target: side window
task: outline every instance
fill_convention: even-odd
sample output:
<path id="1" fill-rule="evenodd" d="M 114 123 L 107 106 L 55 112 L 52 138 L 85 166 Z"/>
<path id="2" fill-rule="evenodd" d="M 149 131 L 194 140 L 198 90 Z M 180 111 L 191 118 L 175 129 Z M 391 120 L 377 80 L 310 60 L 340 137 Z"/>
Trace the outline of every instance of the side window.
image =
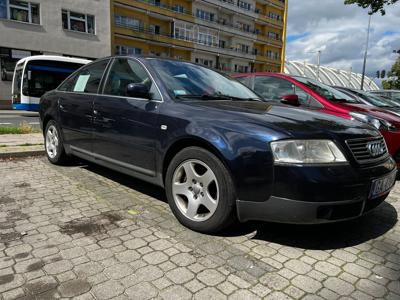
<path id="1" fill-rule="evenodd" d="M 77 76 L 77 74 L 76 74 L 74 75 L 73 75 L 67 79 L 62 83 L 61 84 L 58 88 L 59 91 L 72 92 L 76 82 Z"/>
<path id="2" fill-rule="evenodd" d="M 65 81 L 59 88 L 60 91 L 76 92 L 83 93 L 97 93 L 104 71 L 108 64 L 108 60 L 102 60 L 102 61 L 92 64 L 82 69 L 77 73 Z"/>
<path id="3" fill-rule="evenodd" d="M 135 60 L 123 58 L 115 59 L 115 60 L 110 70 L 104 89 L 103 93 L 108 95 L 112 95 L 126 97 L 127 95 L 126 91 L 129 84 L 134 83 L 138 83 L 146 85 L 152 95 L 152 100 L 161 100 L 161 97 L 157 90 L 156 86 L 155 86 L 146 70 Z"/>
<path id="4" fill-rule="evenodd" d="M 244 77 L 239 77 L 235 79 L 237 80 L 245 85 L 250 88 L 252 88 L 251 83 L 251 77 L 249 76 L 242 76 Z"/>
<path id="5" fill-rule="evenodd" d="M 266 99 L 277 100 L 281 100 L 281 97 L 285 95 L 293 94 L 295 90 L 294 89 L 294 85 L 290 82 L 281 78 L 264 76 L 256 76 L 254 84 L 254 91 L 259 94 Z"/>
<path id="6" fill-rule="evenodd" d="M 311 108 L 323 108 L 323 105 L 321 104 L 315 99 L 310 95 L 304 91 L 304 90 L 299 87 L 296 86 L 295 89 L 295 94 L 298 96 L 301 106 Z"/>

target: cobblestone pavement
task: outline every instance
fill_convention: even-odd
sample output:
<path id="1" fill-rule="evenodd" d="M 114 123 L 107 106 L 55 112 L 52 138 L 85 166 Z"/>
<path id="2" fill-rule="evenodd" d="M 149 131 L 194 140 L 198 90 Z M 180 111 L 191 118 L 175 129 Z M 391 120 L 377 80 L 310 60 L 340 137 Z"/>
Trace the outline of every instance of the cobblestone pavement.
<path id="1" fill-rule="evenodd" d="M 265 223 L 240 224 L 217 237 L 195 233 L 179 225 L 166 204 L 163 190 L 123 175 L 92 165 L 77 165 L 66 167 L 51 166 L 44 158 L 31 159 L 0 162 L 0 299 L 151 299 L 257 299 L 261 298 L 272 299 L 400 299 L 400 227 L 397 222 L 397 212 L 400 208 L 400 190 L 398 185 L 386 203 L 371 214 L 356 221 L 326 226 L 294 226 Z"/>

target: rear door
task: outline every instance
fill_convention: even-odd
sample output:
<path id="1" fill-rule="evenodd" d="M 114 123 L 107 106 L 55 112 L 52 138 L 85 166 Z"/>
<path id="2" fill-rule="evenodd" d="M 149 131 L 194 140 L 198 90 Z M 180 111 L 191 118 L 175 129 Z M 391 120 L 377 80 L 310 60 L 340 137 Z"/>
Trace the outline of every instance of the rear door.
<path id="1" fill-rule="evenodd" d="M 98 91 L 103 74 L 108 64 L 109 58 L 89 65 L 83 68 L 61 85 L 59 89 L 60 93 L 59 100 L 59 111 L 60 121 L 63 132 L 65 143 L 71 145 L 72 150 L 86 154 L 92 151 L 93 133 L 93 102 Z"/>
<path id="2" fill-rule="evenodd" d="M 139 173 L 149 176 L 155 176 L 155 156 L 156 142 L 158 137 L 159 131 L 157 124 L 159 108 L 162 102 L 162 98 L 156 86 L 153 82 L 149 74 L 141 63 L 135 59 L 131 58 L 115 58 L 110 66 L 108 74 L 104 84 L 103 94 L 97 96 L 94 105 L 94 127 L 95 131 L 94 144 L 94 151 L 97 157 L 102 160 Z M 149 89 L 152 96 L 152 100 L 141 98 L 136 98 L 128 97 L 126 93 L 127 87 L 131 83 L 138 83 L 145 84 Z"/>

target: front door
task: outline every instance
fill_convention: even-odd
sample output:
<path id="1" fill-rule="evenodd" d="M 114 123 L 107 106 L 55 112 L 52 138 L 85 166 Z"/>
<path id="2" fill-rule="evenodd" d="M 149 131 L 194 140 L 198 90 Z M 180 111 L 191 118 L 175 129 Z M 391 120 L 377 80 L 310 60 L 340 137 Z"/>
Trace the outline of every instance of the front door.
<path id="1" fill-rule="evenodd" d="M 158 90 L 145 69 L 138 61 L 132 58 L 116 58 L 112 63 L 109 73 L 104 85 L 103 94 L 96 97 L 94 104 L 94 150 L 98 158 L 142 174 L 150 176 L 155 176 L 156 165 L 155 162 L 156 152 L 155 152 L 157 136 L 159 132 L 157 124 L 159 107 L 163 101 Z M 127 86 L 132 83 L 146 84 L 151 94 L 151 99 L 127 97 Z"/>

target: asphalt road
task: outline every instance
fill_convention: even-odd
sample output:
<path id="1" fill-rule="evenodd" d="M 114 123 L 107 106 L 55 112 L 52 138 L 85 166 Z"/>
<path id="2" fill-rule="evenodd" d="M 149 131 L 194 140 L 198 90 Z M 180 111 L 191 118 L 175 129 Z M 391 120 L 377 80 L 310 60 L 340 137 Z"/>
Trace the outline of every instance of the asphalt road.
<path id="1" fill-rule="evenodd" d="M 0 126 L 19 126 L 23 123 L 25 122 L 31 125 L 36 127 L 37 125 L 39 128 L 39 116 L 37 112 L 22 111 L 10 110 L 0 110 Z"/>

